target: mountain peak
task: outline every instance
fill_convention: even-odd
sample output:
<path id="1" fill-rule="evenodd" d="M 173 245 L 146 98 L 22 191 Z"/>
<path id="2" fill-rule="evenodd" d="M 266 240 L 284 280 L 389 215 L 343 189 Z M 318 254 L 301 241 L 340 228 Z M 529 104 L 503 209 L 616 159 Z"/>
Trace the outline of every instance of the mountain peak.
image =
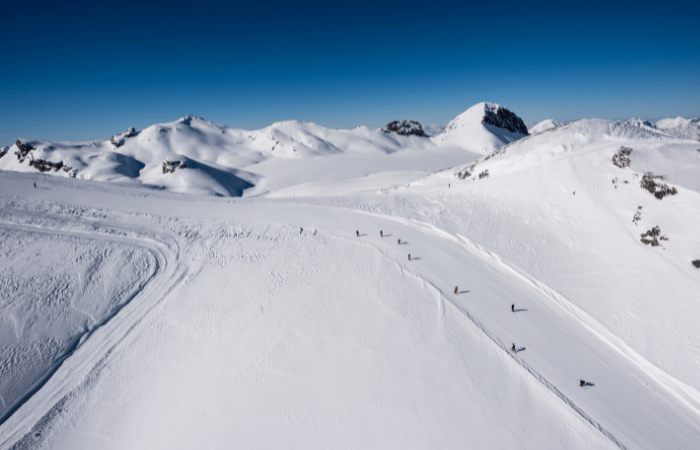
<path id="1" fill-rule="evenodd" d="M 480 102 L 469 108 L 449 122 L 442 133 L 436 137 L 439 141 L 457 146 L 464 147 L 480 152 L 488 152 L 505 144 L 519 139 L 529 134 L 523 120 L 503 106 L 488 102 Z"/>

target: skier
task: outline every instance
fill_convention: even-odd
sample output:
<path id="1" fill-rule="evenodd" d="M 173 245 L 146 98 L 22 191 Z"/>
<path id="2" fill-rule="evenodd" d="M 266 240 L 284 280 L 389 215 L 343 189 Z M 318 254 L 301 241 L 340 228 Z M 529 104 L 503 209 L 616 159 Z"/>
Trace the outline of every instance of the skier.
<path id="1" fill-rule="evenodd" d="M 384 235 L 383 237 L 383 232 L 384 231 L 380 230 L 380 237 L 382 237 L 383 239 Z"/>
<path id="2" fill-rule="evenodd" d="M 356 231 L 356 234 L 358 238 L 359 236 L 359 231 Z"/>
<path id="3" fill-rule="evenodd" d="M 398 239 L 398 245 L 401 245 L 401 239 Z"/>
<path id="4" fill-rule="evenodd" d="M 409 262 L 411 260 L 411 256 L 409 252 L 408 257 Z"/>
<path id="5" fill-rule="evenodd" d="M 511 309 L 513 313 L 514 311 L 514 304 L 512 304 Z"/>
<path id="6" fill-rule="evenodd" d="M 33 183 L 35 189 L 37 187 L 36 184 L 37 183 Z"/>
<path id="7" fill-rule="evenodd" d="M 586 384 L 585 380 L 580 380 L 580 387 L 586 386 L 584 385 Z"/>
<path id="8" fill-rule="evenodd" d="M 512 346 L 512 351 L 515 352 L 516 350 L 514 342 Z"/>
<path id="9" fill-rule="evenodd" d="M 454 294 L 457 294 L 458 292 L 458 286 L 455 286 L 454 290 Z"/>

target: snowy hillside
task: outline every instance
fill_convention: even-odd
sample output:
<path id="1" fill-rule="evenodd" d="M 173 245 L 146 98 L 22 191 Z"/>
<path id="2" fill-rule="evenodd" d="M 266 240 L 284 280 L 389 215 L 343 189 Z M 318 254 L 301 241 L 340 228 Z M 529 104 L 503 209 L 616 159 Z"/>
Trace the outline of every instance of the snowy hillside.
<path id="1" fill-rule="evenodd" d="M 0 169 L 27 172 L 38 171 L 60 176 L 111 182 L 127 182 L 134 181 L 183 193 L 240 196 L 243 190 L 255 186 L 261 177 L 249 169 L 269 159 L 308 159 L 316 157 L 341 154 L 362 155 L 387 155 L 406 149 L 427 151 L 435 147 L 431 141 L 414 135 L 408 136 L 361 127 L 350 130 L 331 130 L 314 124 L 295 121 L 280 122 L 256 131 L 238 130 L 215 124 L 193 116 L 187 116 L 171 123 L 154 125 L 139 132 L 133 129 L 114 136 L 109 140 L 78 143 L 60 143 L 22 139 L 7 149 L 6 155 L 0 159 Z M 186 160 L 190 163 L 178 166 L 180 170 L 171 170 L 170 162 Z"/>
<path id="2" fill-rule="evenodd" d="M 700 339 L 700 305 L 694 292 L 700 292 L 700 275 L 691 262 L 700 258 L 700 246 L 694 224 L 700 216 L 700 157 L 697 144 L 672 139 L 651 130 L 621 122 L 584 119 L 533 136 L 504 147 L 471 164 L 459 166 L 411 183 L 407 189 L 416 197 L 432 197 L 450 182 L 453 189 L 440 195 L 446 212 L 431 220 L 505 259 L 520 272 L 528 274 L 567 299 L 565 304 L 585 321 L 620 339 L 619 349 L 666 371 L 670 388 L 676 395 L 691 398 L 696 409 L 699 399 L 700 373 L 694 361 L 700 360 L 700 351 L 693 343 Z"/>
<path id="3" fill-rule="evenodd" d="M 553 119 L 547 119 L 538 123 L 529 129 L 529 134 L 535 134 L 561 125 L 561 123 Z"/>
<path id="4" fill-rule="evenodd" d="M 700 118 L 685 119 L 681 117 L 678 117 L 674 119 L 669 118 L 660 120 L 655 123 L 655 127 L 666 132 L 675 137 L 698 140 L 700 140 Z"/>
<path id="5" fill-rule="evenodd" d="M 104 141 L 69 143 L 19 140 L 0 160 L 0 449 L 264 448 L 695 449 L 700 441 L 700 299 L 700 244 L 696 230 L 700 215 L 700 143 L 667 131 L 693 127 L 686 121 L 667 128 L 640 120 L 583 119 L 525 135 L 521 119 L 498 105 L 481 102 L 456 118 L 437 137 L 407 136 L 378 129 L 333 130 L 292 120 L 254 131 L 236 130 L 189 116 L 174 122 L 125 132 Z M 418 129 L 400 121 L 396 129 Z"/>

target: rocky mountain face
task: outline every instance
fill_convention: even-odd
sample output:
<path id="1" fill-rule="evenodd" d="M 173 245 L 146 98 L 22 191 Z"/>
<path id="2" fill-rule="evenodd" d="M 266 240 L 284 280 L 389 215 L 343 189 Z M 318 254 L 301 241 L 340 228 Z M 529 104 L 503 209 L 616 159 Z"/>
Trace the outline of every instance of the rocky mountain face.
<path id="1" fill-rule="evenodd" d="M 395 132 L 401 135 L 406 135 L 427 136 L 421 124 L 414 120 L 396 120 L 387 124 L 386 129 L 389 132 Z"/>
<path id="2" fill-rule="evenodd" d="M 487 124 L 513 132 L 528 135 L 528 129 L 522 119 L 506 108 L 498 105 L 494 105 L 494 108 L 486 108 L 482 123 Z"/>

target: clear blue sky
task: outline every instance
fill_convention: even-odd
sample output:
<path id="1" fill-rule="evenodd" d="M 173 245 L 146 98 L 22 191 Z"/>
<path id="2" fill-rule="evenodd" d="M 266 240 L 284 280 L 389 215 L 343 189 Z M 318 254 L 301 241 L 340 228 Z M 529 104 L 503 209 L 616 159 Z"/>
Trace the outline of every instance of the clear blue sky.
<path id="1" fill-rule="evenodd" d="M 480 100 L 503 104 L 531 124 L 550 117 L 563 121 L 583 117 L 603 117 L 615 119 L 700 116 L 700 1 L 630 2 L 454 2 L 369 2 L 363 1 L 289 2 L 123 1 L 112 4 L 96 2 L 37 2 L 26 0 L 5 3 L 0 14 L 3 26 L 0 69 L 0 145 L 7 145 L 19 137 L 55 140 L 105 139 L 134 125 L 137 129 L 191 114 L 237 128 L 258 129 L 280 120 L 297 119 L 330 127 L 381 126 L 394 119 L 415 119 L 424 124 L 445 123 Z"/>

